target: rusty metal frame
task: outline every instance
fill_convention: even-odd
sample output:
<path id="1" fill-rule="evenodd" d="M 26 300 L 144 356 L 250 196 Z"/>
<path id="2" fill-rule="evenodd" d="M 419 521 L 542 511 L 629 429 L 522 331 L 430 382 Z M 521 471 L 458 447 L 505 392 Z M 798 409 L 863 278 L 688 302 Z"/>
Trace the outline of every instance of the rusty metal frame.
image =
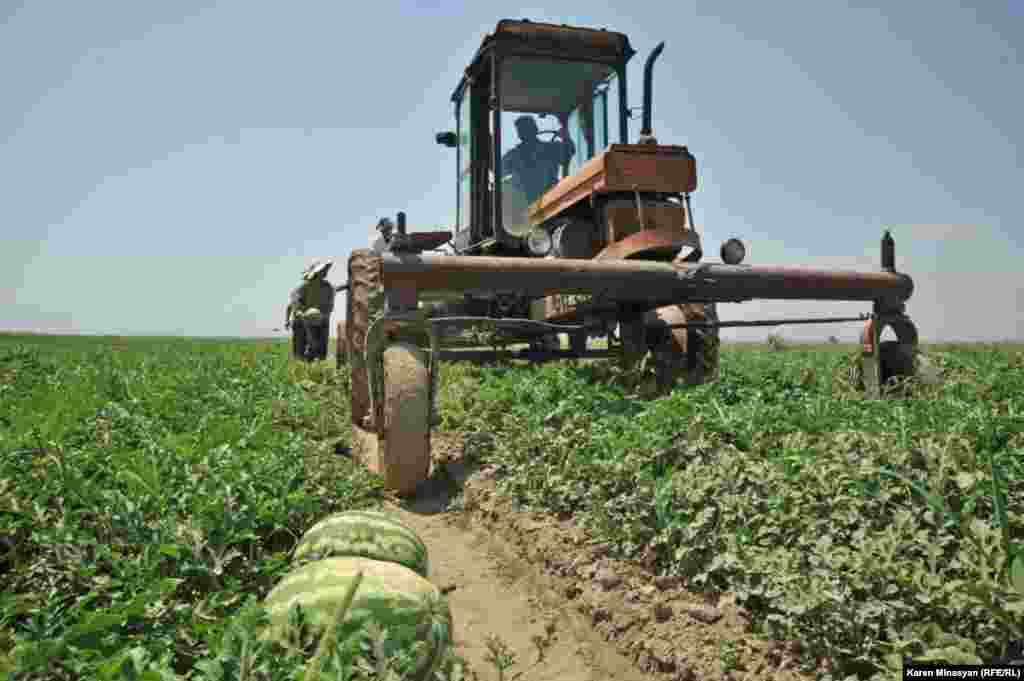
<path id="1" fill-rule="evenodd" d="M 386 299 L 384 314 L 370 325 L 364 350 L 370 390 L 371 418 L 375 427 L 380 426 L 384 394 L 382 356 L 388 338 L 423 334 L 430 338 L 430 396 L 432 420 L 437 421 L 435 400 L 438 362 L 445 358 L 482 357 L 483 353 L 457 353 L 442 351 L 441 338 L 445 331 L 485 324 L 492 328 L 517 331 L 526 337 L 551 333 L 591 332 L 613 317 L 640 334 L 647 326 L 638 321 L 644 312 L 664 305 L 768 299 L 872 301 L 873 309 L 871 316 L 695 322 L 665 325 L 659 328 L 722 328 L 866 321 L 861 337 L 865 387 L 872 396 L 880 396 L 882 372 L 880 337 L 885 328 L 892 328 L 900 343 L 916 351 L 919 333 L 906 313 L 906 301 L 914 291 L 912 278 L 895 270 L 893 240 L 887 231 L 882 245 L 882 270 L 872 272 L 785 267 L 611 259 L 604 260 L 538 259 L 515 257 L 457 256 L 426 256 L 408 253 L 386 253 L 379 256 L 380 279 Z M 430 318 L 430 309 L 419 309 L 420 296 L 434 291 L 509 293 L 528 297 L 575 292 L 589 294 L 615 306 L 605 314 L 593 314 L 594 324 L 560 324 L 528 319 L 455 316 Z M 530 351 L 503 355 L 538 360 L 563 357 L 563 353 Z M 599 356 L 607 353 L 567 352 L 564 357 Z M 640 339 L 623 338 L 624 347 Z"/>
<path id="2" fill-rule="evenodd" d="M 914 284 L 909 276 L 898 272 L 831 270 L 796 267 L 730 265 L 711 263 L 670 263 L 644 260 L 590 259 L 585 260 L 479 256 L 432 256 L 383 254 L 381 266 L 381 279 L 386 289 L 405 289 L 410 297 L 420 292 L 443 291 L 470 293 L 507 293 L 531 297 L 541 297 L 557 293 L 597 295 L 607 301 L 648 309 L 686 302 L 737 302 L 756 299 L 793 300 L 882 301 L 887 308 L 900 304 L 911 296 Z"/>

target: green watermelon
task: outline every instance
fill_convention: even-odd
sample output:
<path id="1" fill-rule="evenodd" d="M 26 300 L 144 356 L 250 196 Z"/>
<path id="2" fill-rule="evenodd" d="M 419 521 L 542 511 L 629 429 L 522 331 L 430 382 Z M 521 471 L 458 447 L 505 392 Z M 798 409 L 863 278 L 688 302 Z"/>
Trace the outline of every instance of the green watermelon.
<path id="1" fill-rule="evenodd" d="M 337 626 L 336 633 L 340 639 L 346 639 L 372 622 L 387 630 L 386 656 L 401 650 L 413 651 L 414 657 L 410 679 L 427 679 L 452 642 L 452 620 L 447 601 L 433 584 L 403 565 L 364 558 L 347 557 L 324 559 L 302 565 L 286 575 L 264 600 L 270 621 L 262 636 L 285 645 L 290 641 L 303 647 L 320 638 L 336 615 L 358 573 L 362 572 L 362 579 L 344 618 Z M 305 637 L 299 636 L 291 629 L 290 612 L 295 603 L 302 608 L 306 629 Z"/>
<path id="2" fill-rule="evenodd" d="M 349 511 L 329 516 L 317 523 L 304 534 L 295 549 L 294 558 L 297 565 L 330 557 L 363 557 L 400 564 L 413 570 L 423 577 L 428 577 L 429 567 L 426 547 L 415 531 L 393 516 L 385 513 L 372 511 Z"/>

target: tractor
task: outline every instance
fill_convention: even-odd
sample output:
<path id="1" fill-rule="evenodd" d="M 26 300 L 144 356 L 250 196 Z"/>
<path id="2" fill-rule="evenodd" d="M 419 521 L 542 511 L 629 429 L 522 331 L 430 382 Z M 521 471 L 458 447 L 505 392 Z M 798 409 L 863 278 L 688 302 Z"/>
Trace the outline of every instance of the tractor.
<path id="1" fill-rule="evenodd" d="M 880 270 L 863 272 L 743 264 L 747 247 L 734 237 L 720 245 L 721 263 L 707 262 L 694 217 L 692 195 L 697 187 L 697 160 L 686 146 L 660 144 L 652 130 L 653 67 L 665 44 L 656 45 L 644 64 L 642 124 L 638 140 L 628 140 L 627 64 L 635 53 L 624 33 L 519 20 L 502 20 L 484 40 L 453 92 L 454 129 L 435 134 L 437 144 L 454 150 L 457 208 L 452 231 L 409 231 L 404 212 L 397 213 L 397 229 L 384 251 L 354 250 L 349 257 L 344 348 L 352 372 L 351 399 L 355 453 L 395 491 L 411 494 L 430 473 L 430 429 L 439 422 L 434 402 L 439 362 L 503 358 L 545 361 L 569 358 L 615 357 L 630 366 L 646 358 L 660 390 L 713 380 L 718 376 L 720 327 L 864 321 L 861 375 L 866 388 L 876 395 L 887 379 L 914 373 L 918 333 L 904 310 L 914 282 L 895 268 L 895 243 L 887 231 L 882 238 Z M 757 299 L 871 301 L 873 312 L 856 317 L 743 321 L 719 321 L 716 304 Z M 893 329 L 897 340 L 879 343 L 884 328 Z"/>

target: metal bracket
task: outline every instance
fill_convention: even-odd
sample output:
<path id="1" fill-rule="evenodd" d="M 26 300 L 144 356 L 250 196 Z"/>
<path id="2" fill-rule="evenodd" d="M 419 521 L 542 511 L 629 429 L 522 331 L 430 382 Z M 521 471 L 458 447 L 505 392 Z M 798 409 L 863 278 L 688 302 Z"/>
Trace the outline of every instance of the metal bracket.
<path id="1" fill-rule="evenodd" d="M 876 300 L 873 307 L 873 313 L 866 322 L 861 337 L 862 346 L 861 367 L 865 391 L 871 397 L 880 399 L 882 392 L 882 376 L 881 335 L 887 327 L 893 330 L 899 343 L 910 346 L 916 351 L 919 341 L 918 330 L 906 312 L 905 302 L 894 302 L 882 300 Z"/>
<path id="2" fill-rule="evenodd" d="M 644 219 L 644 214 L 643 207 L 638 185 L 634 183 L 633 190 L 635 197 L 635 201 L 641 230 L 647 229 L 647 225 Z"/>
<path id="3" fill-rule="evenodd" d="M 372 323 L 367 331 L 364 354 L 370 391 L 370 401 L 371 427 L 380 434 L 379 428 L 383 426 L 383 405 L 385 394 L 382 357 L 391 331 L 397 329 L 426 332 L 426 312 L 421 310 L 413 311 L 388 311 Z M 433 361 L 431 361 L 430 371 L 433 372 Z"/>

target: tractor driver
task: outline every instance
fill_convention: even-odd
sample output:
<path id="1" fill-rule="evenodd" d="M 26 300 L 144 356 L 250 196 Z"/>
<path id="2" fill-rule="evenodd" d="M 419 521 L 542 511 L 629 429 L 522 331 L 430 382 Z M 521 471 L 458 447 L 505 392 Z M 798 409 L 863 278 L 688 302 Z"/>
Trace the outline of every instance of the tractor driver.
<path id="1" fill-rule="evenodd" d="M 532 115 L 523 115 L 516 119 L 515 126 L 521 142 L 502 158 L 502 171 L 513 174 L 526 196 L 531 203 L 557 180 L 560 166 L 570 160 L 575 152 L 575 147 L 564 127 L 557 133 L 562 141 L 541 142 L 538 138 L 539 129 Z"/>

